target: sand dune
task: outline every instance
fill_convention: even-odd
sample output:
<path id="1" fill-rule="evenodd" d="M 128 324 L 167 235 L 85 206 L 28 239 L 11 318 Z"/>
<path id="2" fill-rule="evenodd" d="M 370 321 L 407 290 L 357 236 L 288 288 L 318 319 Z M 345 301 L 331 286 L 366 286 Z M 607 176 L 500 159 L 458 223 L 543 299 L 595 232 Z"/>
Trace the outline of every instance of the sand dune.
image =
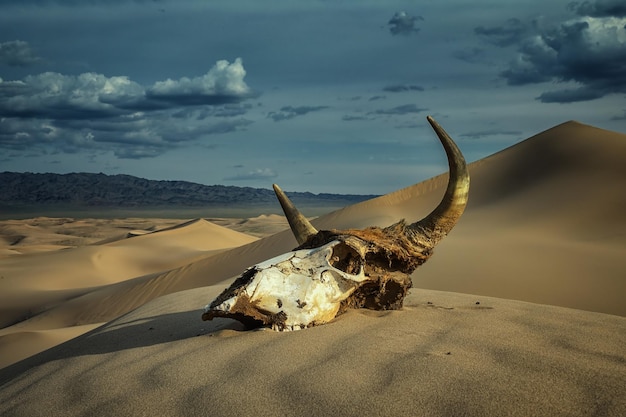
<path id="1" fill-rule="evenodd" d="M 67 331 L 66 327 L 91 325 L 107 321 L 124 313 L 161 294 L 153 288 L 145 288 L 147 280 L 224 250 L 254 241 L 257 238 L 200 220 L 195 220 L 155 232 L 130 238 L 120 238 L 103 244 L 80 247 L 61 251 L 52 251 L 12 257 L 0 260 L 2 275 L 0 282 L 0 325 L 6 328 L 0 330 L 0 352 L 7 350 L 15 352 L 0 355 L 0 365 L 12 364 L 13 359 L 27 357 L 35 348 L 26 349 L 13 349 L 14 344 L 27 344 L 19 341 L 18 334 L 32 340 L 33 332 L 58 330 L 69 338 L 78 335 Z M 138 295 L 128 290 L 135 287 L 143 288 L 143 293 Z M 41 344 L 42 349 L 54 344 Z M 9 336 L 12 343 L 6 341 Z"/>
<path id="2" fill-rule="evenodd" d="M 237 231 L 249 230 L 258 237 L 287 227 L 282 216 L 265 216 L 220 226 L 200 219 L 156 232 L 149 230 L 107 238 L 89 246 L 38 253 L 12 253 L 0 260 L 0 307 L 5 328 L 0 330 L 0 367 L 27 358 L 0 371 L 0 415 L 38 415 L 44 411 L 65 415 L 302 415 L 626 415 L 626 273 L 626 136 L 570 121 L 470 165 L 472 184 L 468 209 L 455 229 L 437 248 L 433 257 L 413 274 L 414 287 L 402 312 L 352 311 L 328 325 L 289 334 L 262 331 L 244 332 L 237 322 L 225 319 L 202 323 L 199 310 L 248 266 L 292 249 L 297 244 L 288 229 L 260 239 Z M 429 212 L 442 196 L 447 176 L 443 175 L 408 188 L 313 219 L 317 229 L 386 226 L 402 218 L 414 222 Z M 4 240 L 37 240 L 13 223 Z M 85 336 L 57 345 L 88 330 Z"/>
<path id="3" fill-rule="evenodd" d="M 180 224 L 183 220 L 169 219 L 155 219 L 129 218 L 121 220 L 117 219 L 100 219 L 96 218 L 88 219 L 58 218 L 39 217 L 25 220 L 10 220 L 0 221 L 0 257 L 68 248 L 106 242 L 104 240 L 116 240 L 126 237 L 131 230 L 155 231 Z"/>
<path id="4" fill-rule="evenodd" d="M 201 310 L 193 308 L 218 293 L 218 287 L 205 287 L 164 296 L 90 333 L 0 371 L 0 411 L 10 416 L 33 416 L 44 412 L 69 416 L 115 415 L 222 416 L 258 415 L 417 416 L 465 415 L 470 416 L 622 416 L 626 410 L 626 394 L 623 389 L 626 373 L 625 334 L 626 319 L 616 316 L 506 300 L 424 290 L 409 295 L 404 310 L 389 312 L 354 311 L 340 317 L 334 323 L 294 333 L 278 333 L 271 331 L 242 331 L 237 322 L 223 319 L 212 322 L 197 321 Z"/>
<path id="5" fill-rule="evenodd" d="M 252 218 L 241 219 L 233 222 L 232 219 L 222 218 L 208 220 L 216 224 L 225 226 L 230 229 L 240 231 L 247 234 L 258 237 L 265 237 L 286 229 L 289 227 L 286 219 L 283 215 L 272 214 L 268 215 L 262 215 Z"/>

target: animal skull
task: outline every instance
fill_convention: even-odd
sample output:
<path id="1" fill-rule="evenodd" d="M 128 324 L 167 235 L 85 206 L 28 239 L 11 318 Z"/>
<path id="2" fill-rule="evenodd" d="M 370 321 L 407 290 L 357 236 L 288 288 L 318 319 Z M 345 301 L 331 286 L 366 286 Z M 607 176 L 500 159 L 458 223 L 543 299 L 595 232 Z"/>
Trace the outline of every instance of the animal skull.
<path id="1" fill-rule="evenodd" d="M 340 230 L 317 231 L 295 207 L 279 187 L 274 184 L 274 189 L 299 245 L 295 250 L 250 267 L 228 288 L 206 307 L 202 316 L 203 320 L 210 320 L 216 317 L 226 317 L 238 320 L 249 327 L 268 326 L 278 331 L 303 329 L 312 326 L 327 323 L 349 308 L 365 308 L 381 310 L 400 309 L 411 284 L 410 274 L 429 258 L 435 245 L 450 232 L 462 214 L 467 203 L 469 187 L 469 172 L 460 150 L 444 130 L 429 115 L 428 120 L 442 143 L 448 157 L 450 173 L 447 189 L 441 203 L 425 218 L 412 224 L 406 224 L 404 220 L 385 228 L 372 227 L 362 230 Z"/>

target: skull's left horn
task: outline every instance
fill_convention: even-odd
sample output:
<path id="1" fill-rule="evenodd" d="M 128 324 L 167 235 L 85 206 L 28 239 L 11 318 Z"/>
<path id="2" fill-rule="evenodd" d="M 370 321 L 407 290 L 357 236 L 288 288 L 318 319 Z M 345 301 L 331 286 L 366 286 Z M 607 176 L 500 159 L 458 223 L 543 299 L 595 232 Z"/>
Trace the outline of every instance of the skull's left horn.
<path id="1" fill-rule="evenodd" d="M 287 219 L 291 229 L 299 245 L 302 245 L 310 237 L 318 233 L 318 231 L 311 224 L 297 209 L 282 190 L 277 184 L 273 184 L 273 188 Z"/>

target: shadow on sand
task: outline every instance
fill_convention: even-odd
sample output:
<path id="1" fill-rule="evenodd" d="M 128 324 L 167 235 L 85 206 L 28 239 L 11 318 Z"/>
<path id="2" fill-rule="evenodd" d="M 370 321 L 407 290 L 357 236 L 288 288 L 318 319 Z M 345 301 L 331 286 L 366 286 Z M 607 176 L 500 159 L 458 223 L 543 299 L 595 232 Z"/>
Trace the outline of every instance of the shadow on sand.
<path id="1" fill-rule="evenodd" d="M 140 318 L 133 320 L 125 320 L 126 315 L 78 337 L 39 353 L 0 370 L 0 385 L 3 385 L 31 369 L 51 361 L 80 356 L 103 354 L 173 342 L 201 336 L 211 335 L 224 330 L 241 331 L 247 330 L 242 324 L 234 320 L 221 318 L 210 321 L 201 321 L 202 310 L 193 310 Z"/>

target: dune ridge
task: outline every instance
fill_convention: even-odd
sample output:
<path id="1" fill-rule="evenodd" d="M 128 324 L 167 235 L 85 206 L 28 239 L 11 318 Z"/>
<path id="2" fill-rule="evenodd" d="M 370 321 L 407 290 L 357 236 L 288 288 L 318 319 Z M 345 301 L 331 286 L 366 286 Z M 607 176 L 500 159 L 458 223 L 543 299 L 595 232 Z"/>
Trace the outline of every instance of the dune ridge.
<path id="1" fill-rule="evenodd" d="M 259 239 L 199 219 L 157 232 L 62 251 L 25 255 L 12 255 L 0 260 L 0 268 L 21 280 L 12 288 L 4 277 L 0 282 L 1 305 L 11 306 L 13 313 L 42 308 L 39 313 L 0 330 L 0 355 L 6 367 L 0 370 L 0 415 L 33 415 L 42 411 L 42 397 L 51 410 L 66 415 L 158 414 L 177 415 L 260 415 L 490 415 L 617 416 L 626 415 L 626 304 L 622 303 L 626 288 L 626 135 L 569 121 L 470 165 L 472 183 L 468 208 L 453 232 L 436 248 L 433 257 L 412 275 L 414 286 L 401 312 L 350 311 L 330 324 L 290 334 L 261 331 L 245 332 L 235 320 L 200 321 L 201 309 L 247 267 L 296 247 L 294 236 L 287 229 Z M 324 215 L 311 221 L 318 229 L 386 226 L 401 219 L 416 221 L 433 209 L 443 194 L 448 176 L 444 174 L 404 189 Z M 274 216 L 247 220 L 259 231 L 266 219 L 272 232 L 287 227 Z M 58 268 L 51 283 L 41 278 L 41 261 Z M 35 354 L 27 345 L 51 349 Z M 80 279 L 91 270 L 92 279 Z"/>

